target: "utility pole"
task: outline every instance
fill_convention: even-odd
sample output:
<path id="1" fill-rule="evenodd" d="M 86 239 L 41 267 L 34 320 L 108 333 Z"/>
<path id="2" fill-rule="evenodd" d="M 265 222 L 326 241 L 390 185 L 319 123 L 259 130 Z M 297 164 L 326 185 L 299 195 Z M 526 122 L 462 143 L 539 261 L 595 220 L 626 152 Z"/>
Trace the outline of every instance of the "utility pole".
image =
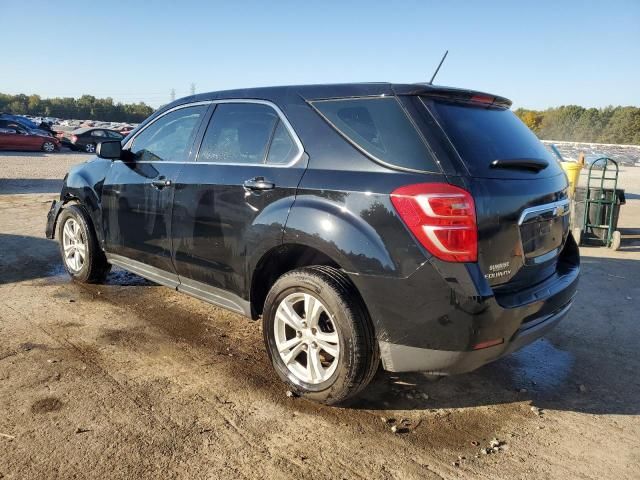
<path id="1" fill-rule="evenodd" d="M 192 82 L 190 85 L 190 93 L 192 96 L 195 95 L 196 91 L 196 87 L 195 83 Z"/>
<path id="2" fill-rule="evenodd" d="M 170 92 L 170 100 L 171 102 L 175 101 L 176 97 L 176 92 L 174 88 L 172 88 Z"/>

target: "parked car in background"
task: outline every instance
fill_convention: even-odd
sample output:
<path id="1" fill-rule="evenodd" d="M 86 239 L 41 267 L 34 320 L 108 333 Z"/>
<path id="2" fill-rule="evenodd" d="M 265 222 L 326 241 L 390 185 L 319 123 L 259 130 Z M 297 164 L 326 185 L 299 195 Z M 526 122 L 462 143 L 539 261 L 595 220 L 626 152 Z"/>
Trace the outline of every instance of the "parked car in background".
<path id="1" fill-rule="evenodd" d="M 23 116 L 9 114 L 7 113 L 0 113 L 0 119 L 10 121 L 16 122 L 28 130 L 40 135 L 49 136 L 54 136 L 50 131 L 39 128 L 39 124 L 34 123 L 33 121 Z"/>
<path id="2" fill-rule="evenodd" d="M 73 131 L 69 134 L 65 133 L 63 137 L 69 140 L 64 142 L 70 149 L 78 151 L 84 151 L 88 153 L 94 153 L 98 143 L 109 140 L 122 140 L 125 136 L 115 130 L 89 127 L 90 128 L 80 128 Z"/>
<path id="3" fill-rule="evenodd" d="M 57 138 L 37 133 L 37 131 L 28 129 L 16 121 L 0 119 L 0 150 L 41 150 L 47 152 L 53 152 L 60 149 L 60 142 Z"/>

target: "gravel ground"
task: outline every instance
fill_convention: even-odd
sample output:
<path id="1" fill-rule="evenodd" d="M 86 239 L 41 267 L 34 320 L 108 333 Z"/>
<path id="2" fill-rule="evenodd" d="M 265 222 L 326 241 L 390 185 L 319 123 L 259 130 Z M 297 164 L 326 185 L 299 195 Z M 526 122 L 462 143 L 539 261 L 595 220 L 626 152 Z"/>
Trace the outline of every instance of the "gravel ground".
<path id="1" fill-rule="evenodd" d="M 285 396 L 285 389 L 271 370 L 262 343 L 259 324 L 123 272 L 114 270 L 104 285 L 78 285 L 63 274 L 56 243 L 43 238 L 45 215 L 68 167 L 88 157 L 78 154 L 30 155 L 0 154 L 0 478 L 311 478 L 595 478 L 640 479 L 640 386 L 638 349 L 640 294 L 640 169 L 628 168 L 621 176 L 629 201 L 620 214 L 624 235 L 622 252 L 582 247 L 583 274 L 576 304 L 568 317 L 547 337 L 508 357 L 471 373 L 433 383 L 421 374 L 390 375 L 381 371 L 359 401 L 346 408 L 325 407 Z M 501 446 L 490 449 L 494 438 Z"/>

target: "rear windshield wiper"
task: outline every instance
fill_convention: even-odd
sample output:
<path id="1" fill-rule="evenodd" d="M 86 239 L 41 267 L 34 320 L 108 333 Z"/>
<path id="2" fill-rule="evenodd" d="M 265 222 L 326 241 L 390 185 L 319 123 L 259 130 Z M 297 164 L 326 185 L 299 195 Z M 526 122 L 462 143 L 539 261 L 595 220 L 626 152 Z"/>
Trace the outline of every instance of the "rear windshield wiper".
<path id="1" fill-rule="evenodd" d="M 542 170 L 549 166 L 549 164 L 546 160 L 530 158 L 516 158 L 512 159 L 496 159 L 491 162 L 491 168 L 520 169 L 531 170 L 537 172 Z"/>

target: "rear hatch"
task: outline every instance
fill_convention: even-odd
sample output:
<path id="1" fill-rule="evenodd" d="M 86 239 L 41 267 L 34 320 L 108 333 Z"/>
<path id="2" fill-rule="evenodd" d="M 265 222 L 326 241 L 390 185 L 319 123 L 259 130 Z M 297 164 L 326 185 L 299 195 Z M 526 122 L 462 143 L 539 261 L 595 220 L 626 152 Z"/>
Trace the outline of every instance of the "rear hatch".
<path id="1" fill-rule="evenodd" d="M 488 281 L 497 290 L 509 291 L 521 289 L 544 280 L 556 271 L 557 261 L 569 231 L 569 202 L 567 196 L 567 180 L 559 164 L 532 132 L 504 105 L 497 105 L 491 96 L 470 95 L 464 98 L 454 98 L 423 96 L 420 100 L 440 126 L 459 156 L 466 172 L 462 179 L 474 197 L 478 227 L 478 262 Z"/>

